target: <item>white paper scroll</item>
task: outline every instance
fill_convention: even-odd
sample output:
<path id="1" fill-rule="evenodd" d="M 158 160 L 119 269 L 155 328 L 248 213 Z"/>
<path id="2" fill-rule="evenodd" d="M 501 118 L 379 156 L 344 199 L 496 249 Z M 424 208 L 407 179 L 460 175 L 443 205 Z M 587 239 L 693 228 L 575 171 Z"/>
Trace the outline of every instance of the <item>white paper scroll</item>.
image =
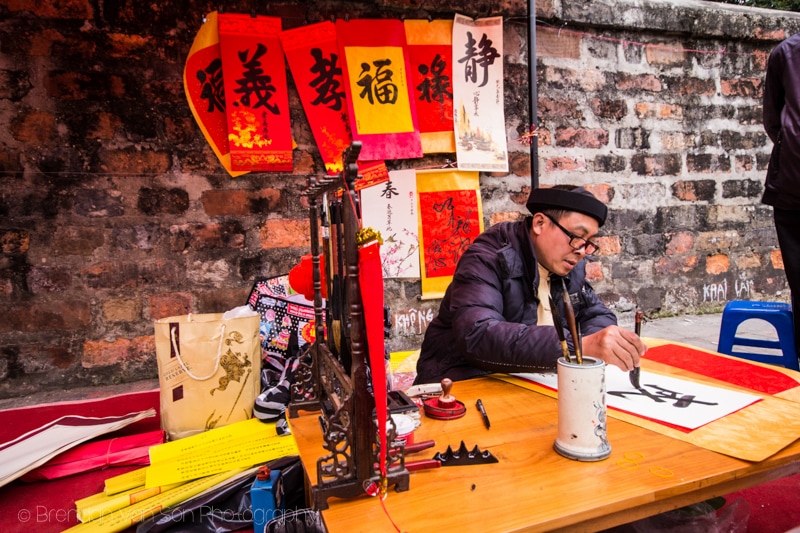
<path id="1" fill-rule="evenodd" d="M 503 34 L 502 17 L 474 19 L 461 15 L 456 15 L 454 20 L 452 49 L 453 83 L 453 109 L 458 168 L 464 170 L 508 172 L 508 164 L 504 109 L 503 44 Z"/>
<path id="2" fill-rule="evenodd" d="M 382 267 L 384 278 L 420 278 L 420 265 L 417 202 L 416 171 L 412 169 L 389 172 L 389 181 L 361 189 L 362 221 L 363 227 L 370 227 L 380 232 L 384 241 L 380 248 Z"/>
<path id="3" fill-rule="evenodd" d="M 637 415 L 688 429 L 695 429 L 743 408 L 761 399 L 758 396 L 653 373 L 641 371 L 640 380 L 641 389 L 637 390 L 629 382 L 628 373 L 612 365 L 606 365 L 606 376 L 607 406 Z M 554 390 L 558 389 L 556 373 L 539 374 L 525 373 L 516 376 Z"/>

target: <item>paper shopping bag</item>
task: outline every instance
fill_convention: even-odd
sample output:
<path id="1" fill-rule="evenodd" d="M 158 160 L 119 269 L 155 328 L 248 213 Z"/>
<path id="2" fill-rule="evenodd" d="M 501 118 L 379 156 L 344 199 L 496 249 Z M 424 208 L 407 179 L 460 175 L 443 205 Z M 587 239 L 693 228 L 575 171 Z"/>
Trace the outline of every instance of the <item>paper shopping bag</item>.
<path id="1" fill-rule="evenodd" d="M 155 322 L 155 339 L 159 378 L 162 427 L 171 441 L 217 427 L 251 418 L 255 399 L 260 392 L 260 373 L 261 361 L 259 338 L 260 316 L 255 313 L 249 316 L 234 318 L 223 318 L 223 314 L 192 314 L 161 319 Z"/>

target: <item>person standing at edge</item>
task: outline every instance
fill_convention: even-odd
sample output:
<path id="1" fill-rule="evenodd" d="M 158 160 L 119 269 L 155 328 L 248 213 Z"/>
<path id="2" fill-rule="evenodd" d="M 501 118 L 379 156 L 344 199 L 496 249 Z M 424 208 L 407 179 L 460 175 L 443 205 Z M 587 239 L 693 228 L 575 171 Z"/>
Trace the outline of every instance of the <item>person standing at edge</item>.
<path id="1" fill-rule="evenodd" d="M 797 315 L 800 310 L 796 304 L 800 295 L 800 131 L 800 44 L 800 32 L 780 43 L 770 54 L 767 64 L 763 102 L 763 120 L 765 131 L 774 143 L 768 167 L 762 203 L 772 206 L 775 226 L 784 266 L 785 273 L 791 293 L 791 298 L 794 320 L 794 331 L 795 345 L 800 352 L 800 320 Z"/>
<path id="2" fill-rule="evenodd" d="M 561 306 L 564 280 L 582 336 L 583 354 L 601 359 L 626 371 L 633 369 L 647 348 L 635 333 L 618 327 L 616 317 L 599 299 L 585 278 L 585 256 L 597 252 L 598 246 L 592 241 L 607 217 L 607 207 L 584 188 L 572 186 L 533 189 L 526 204 L 531 215 L 520 221 L 497 223 L 476 238 L 459 260 L 452 280 L 442 300 L 438 314 L 426 330 L 417 365 L 415 384 L 439 382 L 444 376 L 456 381 L 497 372 L 504 373 L 554 371 L 562 353 L 559 338 L 554 326 L 548 295 Z M 573 342 L 564 322 L 562 326 L 572 348 Z"/>

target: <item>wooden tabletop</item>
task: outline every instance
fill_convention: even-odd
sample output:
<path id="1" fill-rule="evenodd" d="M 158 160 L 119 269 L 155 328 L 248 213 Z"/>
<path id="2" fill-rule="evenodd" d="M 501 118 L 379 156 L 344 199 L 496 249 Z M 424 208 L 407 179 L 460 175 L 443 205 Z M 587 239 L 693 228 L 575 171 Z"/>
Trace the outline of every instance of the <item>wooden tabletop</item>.
<path id="1" fill-rule="evenodd" d="M 366 496 L 350 499 L 329 498 L 330 508 L 322 512 L 329 533 L 396 531 L 394 524 L 403 532 L 472 531 L 478 532 L 547 531 L 563 529 L 571 531 L 596 531 L 800 472 L 800 443 L 796 442 L 764 461 L 753 463 L 712 452 L 609 417 L 607 435 L 613 451 L 608 459 L 596 462 L 581 462 L 562 457 L 552 449 L 557 432 L 557 400 L 490 377 L 455 383 L 452 393 L 469 408 L 464 418 L 444 422 L 424 417 L 414 436 L 415 441 L 435 439 L 436 447 L 407 457 L 406 461 L 432 458 L 435 452 L 458 447 L 463 439 L 467 447 L 490 451 L 500 462 L 492 464 L 445 467 L 412 472 L 409 491 L 397 492 L 391 488 L 385 501 Z M 316 480 L 316 460 L 325 454 L 317 413 L 309 413 L 290 421 L 309 480 Z M 491 421 L 491 429 L 486 429 L 474 402 L 481 397 Z M 731 438 L 759 438 L 752 434 Z"/>

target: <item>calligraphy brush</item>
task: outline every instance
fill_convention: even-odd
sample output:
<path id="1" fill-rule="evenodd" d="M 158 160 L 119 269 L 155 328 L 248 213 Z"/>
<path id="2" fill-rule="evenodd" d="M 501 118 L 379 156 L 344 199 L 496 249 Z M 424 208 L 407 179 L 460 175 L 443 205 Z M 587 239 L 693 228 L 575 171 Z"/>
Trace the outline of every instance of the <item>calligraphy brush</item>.
<path id="1" fill-rule="evenodd" d="M 576 359 L 578 364 L 582 364 L 582 359 L 581 340 L 576 325 L 576 319 L 573 307 L 571 303 L 564 279 L 562 276 L 563 298 L 565 309 L 565 317 L 571 334 L 573 339 Z"/>
<path id="2" fill-rule="evenodd" d="M 570 363 L 571 359 L 563 329 L 560 313 L 556 304 L 551 295 L 549 297 L 549 301 L 554 323 L 560 342 L 563 356 L 566 362 Z"/>
<path id="3" fill-rule="evenodd" d="M 629 373 L 629 379 L 631 384 L 634 388 L 639 389 L 640 387 L 640 367 L 636 366 Z M 635 334 L 640 337 L 641 335 L 641 327 L 643 316 L 643 312 L 637 309 L 635 313 Z"/>

